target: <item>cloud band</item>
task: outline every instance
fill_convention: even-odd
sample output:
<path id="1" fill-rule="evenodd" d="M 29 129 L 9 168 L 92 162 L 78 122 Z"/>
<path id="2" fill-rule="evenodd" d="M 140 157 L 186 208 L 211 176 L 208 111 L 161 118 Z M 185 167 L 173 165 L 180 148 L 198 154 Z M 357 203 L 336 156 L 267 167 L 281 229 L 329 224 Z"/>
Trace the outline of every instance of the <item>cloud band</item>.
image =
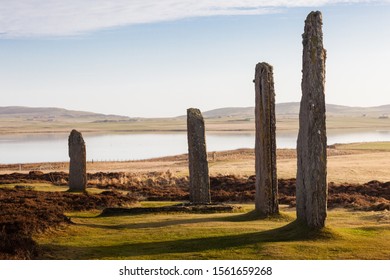
<path id="1" fill-rule="evenodd" d="M 121 26 L 145 23 L 176 20 L 193 17 L 224 15 L 247 15 L 277 13 L 283 8 L 298 7 L 311 7 L 331 4 L 356 3 L 388 2 L 390 1 L 346 0 L 303 0 L 297 1 L 275 0 L 225 0 L 220 1 L 216 0 L 118 0 L 114 1 L 106 0 L 29 0 L 0 0 L 0 37 L 22 37 L 65 36 L 72 35 Z"/>

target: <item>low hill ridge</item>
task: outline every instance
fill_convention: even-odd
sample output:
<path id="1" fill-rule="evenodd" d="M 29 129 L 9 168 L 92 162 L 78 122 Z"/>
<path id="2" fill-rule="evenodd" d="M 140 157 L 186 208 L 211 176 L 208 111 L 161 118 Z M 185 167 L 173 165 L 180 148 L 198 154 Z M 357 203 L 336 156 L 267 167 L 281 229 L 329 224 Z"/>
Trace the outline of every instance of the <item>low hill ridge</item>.
<path id="1" fill-rule="evenodd" d="M 5 118 L 19 117 L 28 118 L 41 118 L 56 119 L 79 118 L 84 118 L 100 120 L 128 120 L 130 117 L 109 114 L 111 115 L 90 112 L 84 111 L 68 110 L 63 108 L 51 107 L 35 107 L 13 106 L 8 106 L 4 107 L 0 107 L 0 117 Z"/>
<path id="2" fill-rule="evenodd" d="M 386 115 L 390 114 L 390 105 L 385 105 L 370 107 L 356 107 L 339 105 L 331 104 L 326 104 L 326 111 L 328 116 L 332 115 L 337 116 L 359 116 L 366 115 L 377 116 Z M 207 111 L 203 112 L 203 116 L 207 118 L 234 117 L 240 116 L 241 117 L 254 117 L 254 107 L 226 107 Z M 280 103 L 276 104 L 276 115 L 297 116 L 299 115 L 300 102 L 289 102 L 287 103 Z"/>

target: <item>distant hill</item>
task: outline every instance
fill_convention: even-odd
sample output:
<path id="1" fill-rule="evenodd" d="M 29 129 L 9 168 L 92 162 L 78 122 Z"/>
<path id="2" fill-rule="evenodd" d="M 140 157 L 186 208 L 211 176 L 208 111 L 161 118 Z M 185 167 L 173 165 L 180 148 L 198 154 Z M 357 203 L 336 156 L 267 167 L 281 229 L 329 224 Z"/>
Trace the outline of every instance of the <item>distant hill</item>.
<path id="1" fill-rule="evenodd" d="M 57 121 L 106 122 L 129 121 L 133 121 L 140 118 L 130 118 L 126 116 L 114 115 L 109 115 L 97 113 L 82 111 L 69 110 L 61 108 L 49 107 L 33 107 L 10 106 L 6 107 L 0 107 L 0 119 L 17 119 L 22 121 L 26 120 L 31 121 Z M 377 117 L 390 115 L 390 105 L 385 105 L 373 107 L 355 107 L 327 104 L 327 116 L 366 116 Z M 227 117 L 242 118 L 254 118 L 254 107 L 225 107 L 203 112 L 202 113 L 205 118 L 223 118 Z M 288 117 L 298 117 L 300 104 L 297 102 L 290 102 L 286 103 L 280 103 L 276 104 L 276 115 Z M 187 116 L 184 115 L 177 118 L 184 118 Z"/>
<path id="2" fill-rule="evenodd" d="M 49 120 L 53 121 L 58 120 L 64 120 L 68 119 L 77 120 L 79 119 L 93 121 L 112 121 L 129 120 L 130 118 L 125 116 L 113 115 L 109 115 L 90 112 L 69 110 L 61 108 L 49 107 L 34 107 L 12 106 L 6 107 L 0 107 L 0 118 L 6 118 L 8 119 L 15 118 L 27 120 Z"/>
<path id="3" fill-rule="evenodd" d="M 373 107 L 354 107 L 338 105 L 331 104 L 326 105 L 327 116 L 361 116 L 363 115 L 375 117 L 384 116 L 390 115 L 390 105 L 385 105 Z M 226 107 L 203 112 L 203 116 L 206 118 L 237 117 L 250 118 L 254 118 L 254 107 Z M 276 104 L 276 115 L 283 116 L 298 116 L 299 114 L 300 102 L 289 102 L 287 103 L 280 103 Z"/>
<path id="4" fill-rule="evenodd" d="M 254 115 L 254 107 L 227 107 L 225 108 L 221 108 L 208 111 L 204 112 L 202 112 L 202 115 L 206 118 L 216 118 L 221 117 L 236 116 L 249 117 Z"/>

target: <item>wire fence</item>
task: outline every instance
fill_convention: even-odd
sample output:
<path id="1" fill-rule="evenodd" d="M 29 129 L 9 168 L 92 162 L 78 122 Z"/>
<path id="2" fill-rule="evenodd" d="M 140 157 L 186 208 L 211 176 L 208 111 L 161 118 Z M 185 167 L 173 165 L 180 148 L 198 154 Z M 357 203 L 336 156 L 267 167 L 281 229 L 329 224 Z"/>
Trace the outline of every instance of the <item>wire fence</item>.
<path id="1" fill-rule="evenodd" d="M 47 162 L 45 163 L 26 163 L 20 164 L 22 163 L 8 164 L 0 164 L 0 170 L 7 171 L 13 171 L 17 172 L 30 171 L 53 170 L 63 170 L 69 168 L 69 162 Z M 86 161 L 87 165 L 90 165 L 104 163 L 119 163 L 139 161 L 146 161 L 141 159 L 140 160 L 128 159 L 92 159 Z"/>

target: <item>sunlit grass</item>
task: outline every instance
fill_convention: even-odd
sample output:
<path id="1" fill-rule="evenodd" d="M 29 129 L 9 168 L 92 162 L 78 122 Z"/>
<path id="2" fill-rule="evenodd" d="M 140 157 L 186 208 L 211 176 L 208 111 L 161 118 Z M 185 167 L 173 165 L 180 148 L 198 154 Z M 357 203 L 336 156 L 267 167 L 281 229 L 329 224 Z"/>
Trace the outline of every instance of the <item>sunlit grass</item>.
<path id="1" fill-rule="evenodd" d="M 66 191 L 70 188 L 67 186 L 60 186 L 49 183 L 12 183 L 10 184 L 0 184 L 0 188 L 15 188 L 15 187 L 20 189 L 29 190 L 41 191 L 54 192 L 58 191 L 63 192 L 61 191 Z"/>
<path id="2" fill-rule="evenodd" d="M 355 212 L 344 210 L 330 210 L 326 228 L 320 231 L 312 231 L 294 222 L 296 212 L 284 207 L 281 216 L 260 220 L 252 213 L 253 205 L 243 205 L 241 213 L 195 214 L 181 213 L 170 214 L 166 213 L 134 215 L 110 217 L 101 217 L 97 211 L 80 213 L 68 213 L 74 224 L 60 230 L 35 237 L 44 252 L 43 258 L 66 259 L 390 259 L 390 221 L 378 221 L 377 216 L 381 213 Z M 170 205 L 163 202 L 142 203 L 147 207 Z"/>

